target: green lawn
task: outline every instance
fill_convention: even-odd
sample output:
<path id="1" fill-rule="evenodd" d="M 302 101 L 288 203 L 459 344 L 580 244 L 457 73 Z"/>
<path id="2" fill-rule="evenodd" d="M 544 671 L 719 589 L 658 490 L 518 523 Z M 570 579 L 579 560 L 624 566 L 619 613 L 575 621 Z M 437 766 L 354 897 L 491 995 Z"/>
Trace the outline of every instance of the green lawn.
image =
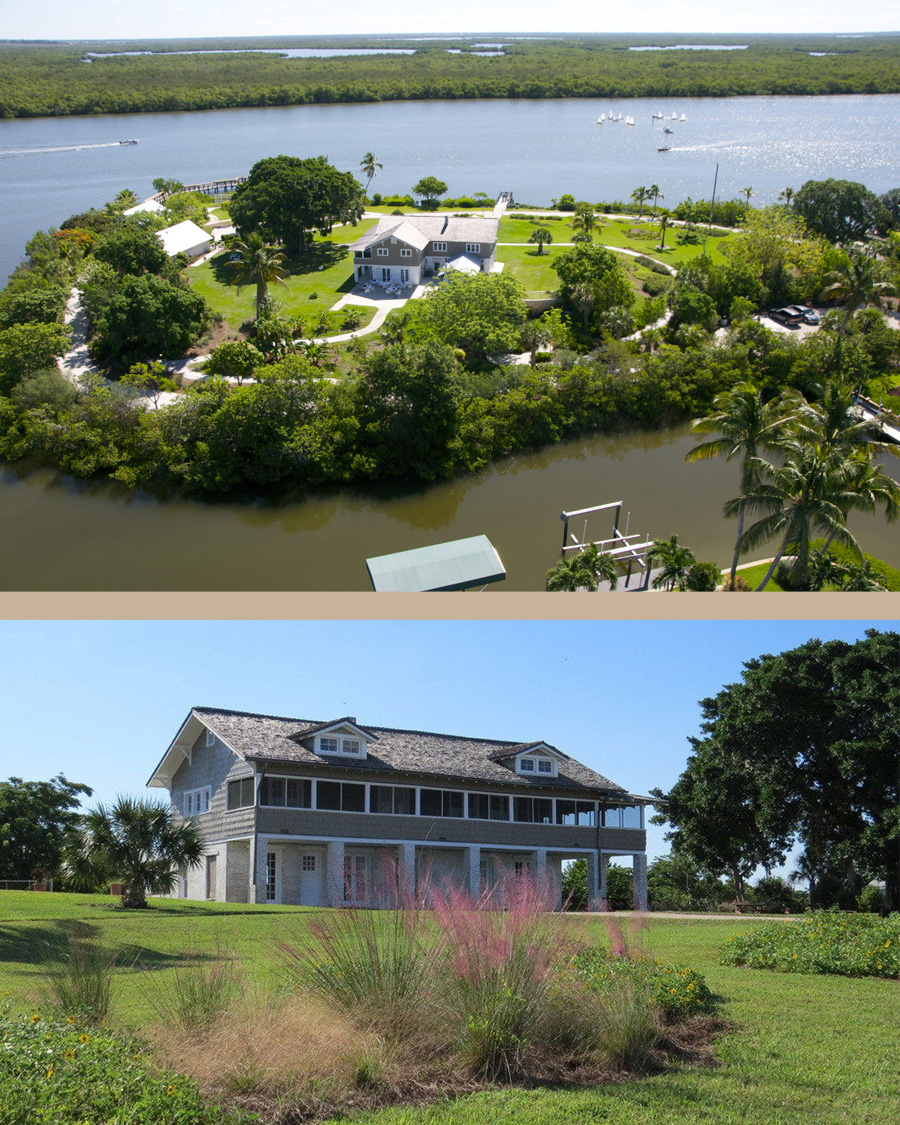
<path id="1" fill-rule="evenodd" d="M 658 250 L 660 235 L 658 225 L 630 220 L 615 219 L 603 224 L 601 229 L 594 230 L 594 241 L 603 245 L 625 248 L 677 266 L 703 254 L 702 232 L 701 241 L 695 244 L 682 245 L 677 242 L 678 228 L 670 227 L 666 235 L 666 248 L 662 251 Z M 539 220 L 515 218 L 513 213 L 501 219 L 498 238 L 500 242 L 526 242 L 536 225 L 546 226 L 551 232 L 555 243 L 571 242 L 574 233 L 567 219 L 548 217 Z M 714 262 L 724 262 L 719 244 L 726 243 L 729 236 L 718 232 L 706 243 L 706 251 Z"/>
<path id="2" fill-rule="evenodd" d="M 874 570 L 881 575 L 881 580 L 888 591 L 900 591 L 900 571 L 883 560 L 863 552 L 864 559 L 872 563 Z M 759 566 L 749 567 L 738 572 L 754 591 L 763 578 L 770 564 L 760 564 Z M 832 544 L 830 551 L 839 561 L 855 563 L 859 560 L 854 552 L 838 544 Z M 764 592 L 783 592 L 783 589 L 777 582 L 773 576 L 766 585 Z M 813 550 L 819 549 L 823 544 L 823 540 L 813 540 Z M 825 591 L 834 590 L 832 586 L 826 585 Z"/>
<path id="3" fill-rule="evenodd" d="M 512 274 L 529 293 L 554 292 L 559 286 L 559 278 L 552 268 L 553 259 L 565 249 L 561 247 L 544 246 L 542 254 L 538 255 L 537 247 L 532 245 L 523 246 L 499 246 L 497 250 L 497 260 L 504 263 L 504 272 Z"/>
<path id="4" fill-rule="evenodd" d="M 353 285 L 352 257 L 346 252 L 345 246 L 370 228 L 377 220 L 365 220 L 356 225 L 336 227 L 330 235 L 317 237 L 307 252 L 301 258 L 288 258 L 286 264 L 290 274 L 285 284 L 270 285 L 270 293 L 282 307 L 284 315 L 314 318 L 317 313 L 331 308 Z M 192 284 L 206 299 L 214 310 L 223 316 L 232 330 L 237 330 L 242 323 L 255 315 L 255 287 L 247 285 L 239 289 L 231 282 L 232 272 L 228 266 L 229 251 L 225 250 L 203 265 L 187 271 Z M 364 310 L 366 324 L 375 312 Z"/>
<path id="5" fill-rule="evenodd" d="M 715 1051 L 721 1063 L 717 1068 L 674 1068 L 638 1081 L 586 1089 L 513 1089 L 490 1091 L 424 1107 L 385 1110 L 341 1119 L 359 1125 L 589 1125 L 605 1122 L 628 1125 L 882 1125 L 900 1119 L 900 1089 L 896 1081 L 896 1046 L 900 1025 L 897 985 L 894 981 L 774 973 L 719 965 L 717 951 L 730 934 L 760 924 L 755 918 L 668 920 L 650 918 L 645 944 L 656 957 L 698 969 L 721 1000 L 723 1015 L 736 1026 L 719 1039 Z M 320 912 L 299 909 L 155 900 L 153 910 L 126 914 L 108 897 L 0 892 L 0 991 L 10 991 L 18 1006 L 26 1006 L 37 982 L 38 964 L 45 943 L 63 930 L 67 920 L 85 920 L 106 943 L 127 947 L 122 964 L 144 965 L 145 971 L 125 967 L 115 984 L 114 1011 L 118 1018 L 138 1022 L 147 1010 L 146 990 L 168 988 L 186 949 L 233 950 L 256 981 L 278 979 L 278 943 L 290 930 L 295 934 Z M 591 918 L 572 923 L 598 941 L 606 940 L 602 920 Z"/>

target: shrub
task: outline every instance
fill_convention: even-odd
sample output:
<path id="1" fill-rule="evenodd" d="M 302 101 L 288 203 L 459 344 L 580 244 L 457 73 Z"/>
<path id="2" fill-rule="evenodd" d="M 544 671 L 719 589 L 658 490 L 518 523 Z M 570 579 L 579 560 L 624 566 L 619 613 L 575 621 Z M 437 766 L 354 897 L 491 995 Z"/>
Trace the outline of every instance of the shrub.
<path id="1" fill-rule="evenodd" d="M 174 972 L 174 981 L 165 989 L 148 991 L 148 1003 L 167 1025 L 190 1031 L 210 1027 L 229 1013 L 243 996 L 245 991 L 243 975 L 234 961 L 219 954 L 211 960 L 207 960 L 199 952 L 188 954 L 188 963 Z"/>
<path id="2" fill-rule="evenodd" d="M 667 1022 L 676 1023 L 710 1011 L 713 1006 L 713 996 L 702 975 L 687 967 L 654 960 L 643 955 L 628 957 L 597 946 L 578 952 L 572 965 L 576 976 L 593 991 L 601 993 L 616 982 L 627 982 L 637 990 L 642 990 Z"/>
<path id="3" fill-rule="evenodd" d="M 894 913 L 883 919 L 873 915 L 820 911 L 794 922 L 774 923 L 729 938 L 721 953 L 722 963 L 786 972 L 825 973 L 852 976 L 900 977 L 900 914 Z"/>
<path id="4" fill-rule="evenodd" d="M 696 562 L 690 568 L 687 575 L 687 589 L 696 592 L 714 592 L 723 580 L 720 566 L 713 562 Z"/>
<path id="5" fill-rule="evenodd" d="M 52 1122 L 62 1125 L 110 1125 L 116 1122 L 151 1122 L 155 1125 L 248 1125 L 252 1118 L 243 1114 L 227 1114 L 213 1105 L 205 1103 L 194 1083 L 182 1075 L 157 1071 L 149 1066 L 139 1048 L 103 1029 L 85 1028 L 70 1016 L 68 1020 L 45 1018 L 37 1014 L 11 1017 L 8 1011 L 0 1013 L 0 1124 L 19 1125 L 23 1122 Z"/>
<path id="6" fill-rule="evenodd" d="M 870 884 L 861 891 L 857 899 L 857 903 L 860 911 L 867 913 L 884 913 L 887 903 L 886 897 L 883 889 L 875 884 Z"/>

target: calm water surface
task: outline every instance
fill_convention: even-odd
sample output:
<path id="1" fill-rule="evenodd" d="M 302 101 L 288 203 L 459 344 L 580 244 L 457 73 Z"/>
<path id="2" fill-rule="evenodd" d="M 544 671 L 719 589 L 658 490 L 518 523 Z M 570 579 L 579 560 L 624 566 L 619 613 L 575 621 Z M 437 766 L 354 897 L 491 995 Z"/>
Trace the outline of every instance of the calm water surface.
<path id="1" fill-rule="evenodd" d="M 491 590 L 538 590 L 559 554 L 562 530 L 559 512 L 623 499 L 623 522 L 630 511 L 630 531 L 661 538 L 676 532 L 701 558 L 730 563 L 735 524 L 720 517 L 721 507 L 737 487 L 737 467 L 715 462 L 684 464 L 684 455 L 695 443 L 686 426 L 668 432 L 599 436 L 569 442 L 540 452 L 510 458 L 476 476 L 393 497 L 350 491 L 282 502 L 279 506 L 164 502 L 103 487 L 87 489 L 40 472 L 20 479 L 13 472 L 0 473 L 0 582 L 5 589 L 38 590 L 368 590 L 366 557 L 483 533 L 496 545 L 508 572 L 507 581 Z M 857 520 L 853 528 L 867 551 L 900 564 L 897 534 L 880 517 Z M 591 538 L 609 534 L 610 518 L 587 525 Z"/>
<path id="2" fill-rule="evenodd" d="M 244 174 L 257 159 L 281 153 L 305 156 L 324 154 L 339 168 L 357 172 L 362 155 L 371 150 L 384 166 L 373 182 L 373 191 L 407 193 L 422 175 L 435 175 L 447 182 L 451 195 L 509 190 L 520 203 L 544 204 L 566 192 L 588 200 L 626 199 L 638 184 L 657 183 L 668 206 L 685 197 L 708 198 L 718 162 L 720 198 L 735 197 L 740 190 L 752 186 L 756 204 L 774 200 L 783 188 L 829 177 L 857 179 L 879 193 L 900 184 L 900 95 L 803 98 L 678 99 L 419 102 L 267 108 L 185 113 L 0 121 L 0 279 L 12 271 L 33 231 L 57 225 L 74 212 L 102 206 L 126 186 L 143 197 L 151 193 L 154 177 L 174 177 L 189 183 Z M 656 111 L 689 118 L 676 125 L 670 152 L 659 153 L 663 122 L 650 120 Z M 622 123 L 595 124 L 601 110 L 635 116 L 633 129 Z M 118 146 L 121 138 L 138 138 L 138 146 Z"/>

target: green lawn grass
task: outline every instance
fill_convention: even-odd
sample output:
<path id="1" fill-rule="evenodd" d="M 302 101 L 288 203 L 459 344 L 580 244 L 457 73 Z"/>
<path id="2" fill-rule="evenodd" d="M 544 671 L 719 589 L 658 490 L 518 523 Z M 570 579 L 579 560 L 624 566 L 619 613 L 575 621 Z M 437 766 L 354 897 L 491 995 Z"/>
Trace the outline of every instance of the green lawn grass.
<path id="1" fill-rule="evenodd" d="M 896 1046 L 900 1025 L 897 984 L 893 981 L 774 973 L 720 965 L 717 953 L 730 934 L 749 930 L 761 921 L 749 918 L 665 920 L 649 918 L 645 945 L 656 958 L 697 968 L 720 999 L 722 1014 L 736 1026 L 717 1041 L 718 1068 L 677 1067 L 633 1082 L 583 1089 L 501 1089 L 419 1107 L 389 1109 L 342 1119 L 355 1125 L 559 1125 L 605 1123 L 620 1125 L 883 1125 L 900 1119 L 900 1089 L 896 1081 Z M 146 990 L 168 988 L 187 949 L 234 951 L 253 979 L 272 982 L 279 978 L 278 942 L 291 930 L 295 935 L 320 912 L 293 907 L 267 907 L 155 900 L 151 911 L 126 913 L 110 897 L 0 892 L 0 991 L 10 991 L 17 1006 L 26 1006 L 37 982 L 41 949 L 72 920 L 84 921 L 108 944 L 128 947 L 127 956 L 137 952 L 147 971 L 125 968 L 114 984 L 113 1007 L 118 1018 L 138 1022 L 147 1014 Z M 603 920 L 583 917 L 572 924 L 596 941 L 606 941 Z"/>
<path id="2" fill-rule="evenodd" d="M 874 570 L 881 575 L 882 581 L 888 591 L 900 591 L 900 571 L 883 560 L 863 552 L 864 559 L 872 563 Z M 754 567 L 749 567 L 738 572 L 754 591 L 763 578 L 770 564 L 761 564 Z M 853 551 L 838 544 L 832 544 L 829 550 L 840 562 L 858 563 L 858 558 Z M 763 592 L 783 592 L 784 588 L 779 585 L 773 576 L 769 581 Z M 818 550 L 823 544 L 824 540 L 813 540 L 813 551 Z M 825 591 L 833 589 L 826 585 Z"/>
<path id="3" fill-rule="evenodd" d="M 314 319 L 317 314 L 330 308 L 353 287 L 353 262 L 345 247 L 372 226 L 376 220 L 369 219 L 354 226 L 337 226 L 329 236 L 318 236 L 303 257 L 288 258 L 285 264 L 290 273 L 284 284 L 270 285 L 270 293 L 281 306 L 285 315 Z M 204 264 L 187 271 L 193 287 L 204 296 L 214 311 L 222 315 L 231 329 L 236 331 L 244 321 L 252 319 L 255 314 L 255 287 L 248 285 L 238 289 L 232 282 L 232 272 L 228 266 L 229 251 L 225 250 Z M 375 313 L 364 310 L 366 323 Z"/>
<path id="4" fill-rule="evenodd" d="M 559 286 L 559 278 L 552 268 L 553 259 L 564 251 L 563 247 L 544 246 L 542 254 L 538 255 L 536 245 L 524 245 L 522 246 L 499 246 L 497 250 L 497 260 L 504 263 L 504 272 L 512 274 L 529 293 L 555 292 Z"/>

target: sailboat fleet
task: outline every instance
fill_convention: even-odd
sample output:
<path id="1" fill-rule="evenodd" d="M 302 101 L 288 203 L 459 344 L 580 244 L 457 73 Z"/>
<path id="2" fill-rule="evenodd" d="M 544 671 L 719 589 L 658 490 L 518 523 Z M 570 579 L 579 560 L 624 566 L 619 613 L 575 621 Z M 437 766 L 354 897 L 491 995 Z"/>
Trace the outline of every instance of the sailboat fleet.
<path id="1" fill-rule="evenodd" d="M 635 127 L 635 117 L 609 111 L 601 113 L 597 120 L 597 125 L 603 125 L 608 122 L 614 123 L 623 122 L 626 126 Z M 679 115 L 677 111 L 672 111 L 669 123 L 664 124 L 663 133 L 672 136 L 675 132 L 670 123 L 687 123 L 687 115 L 683 112 Z M 651 114 L 651 119 L 654 123 L 659 122 L 667 122 L 664 114 L 661 110 Z M 657 148 L 659 152 L 670 151 L 672 145 L 665 143 Z"/>

